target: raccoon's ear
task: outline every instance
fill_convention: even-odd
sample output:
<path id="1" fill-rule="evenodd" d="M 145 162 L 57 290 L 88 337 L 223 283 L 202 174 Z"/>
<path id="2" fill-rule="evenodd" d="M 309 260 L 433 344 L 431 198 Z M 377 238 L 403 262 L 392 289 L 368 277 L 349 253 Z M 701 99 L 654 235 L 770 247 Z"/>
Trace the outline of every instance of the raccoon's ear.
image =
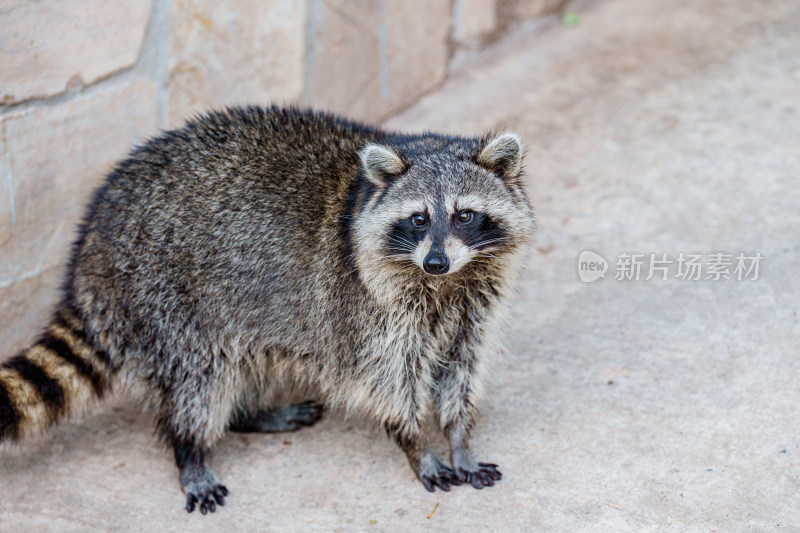
<path id="1" fill-rule="evenodd" d="M 520 136 L 511 132 L 506 132 L 490 140 L 482 149 L 476 159 L 477 163 L 491 170 L 495 171 L 508 178 L 514 178 L 518 176 L 521 171 L 523 152 L 523 143 Z"/>
<path id="2" fill-rule="evenodd" d="M 384 186 L 391 177 L 398 175 L 406 170 L 406 166 L 399 154 L 389 147 L 383 145 L 372 143 L 368 143 L 359 153 L 359 154 L 366 177 L 376 185 L 380 187 Z"/>

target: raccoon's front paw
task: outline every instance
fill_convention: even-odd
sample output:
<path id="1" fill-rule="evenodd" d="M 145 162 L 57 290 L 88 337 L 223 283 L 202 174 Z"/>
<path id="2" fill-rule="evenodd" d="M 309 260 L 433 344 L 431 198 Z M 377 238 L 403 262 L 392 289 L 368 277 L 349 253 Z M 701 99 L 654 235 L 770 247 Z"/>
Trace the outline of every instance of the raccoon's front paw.
<path id="1" fill-rule="evenodd" d="M 195 489 L 186 491 L 187 501 L 185 509 L 189 512 L 193 512 L 198 504 L 201 513 L 205 515 L 208 512 L 215 512 L 217 505 L 224 506 L 225 502 L 224 497 L 228 495 L 228 490 L 224 485 L 218 484 L 199 486 Z"/>
<path id="2" fill-rule="evenodd" d="M 228 494 L 227 488 L 221 484 L 217 477 L 204 462 L 187 463 L 181 470 L 180 481 L 187 498 L 185 509 L 191 513 L 198 506 L 202 514 L 209 512 L 215 512 L 217 505 L 224 506 L 225 498 Z"/>
<path id="3" fill-rule="evenodd" d="M 460 482 L 466 482 L 471 484 L 474 488 L 481 489 L 485 486 L 493 486 L 496 481 L 502 479 L 502 474 L 497 468 L 497 464 L 487 463 L 477 463 L 477 468 L 473 470 L 472 469 L 458 468 L 455 472 Z"/>
<path id="4" fill-rule="evenodd" d="M 449 491 L 451 486 L 457 486 L 461 484 L 454 471 L 442 463 L 431 452 L 420 461 L 418 472 L 418 477 L 429 492 L 434 492 L 436 486 L 445 491 Z"/>
<path id="5" fill-rule="evenodd" d="M 469 451 L 462 448 L 455 451 L 452 458 L 453 466 L 453 470 L 459 482 L 463 482 L 470 483 L 475 489 L 481 489 L 485 486 L 492 486 L 502 478 L 502 474 L 498 469 L 497 464 L 477 462 L 473 459 Z"/>

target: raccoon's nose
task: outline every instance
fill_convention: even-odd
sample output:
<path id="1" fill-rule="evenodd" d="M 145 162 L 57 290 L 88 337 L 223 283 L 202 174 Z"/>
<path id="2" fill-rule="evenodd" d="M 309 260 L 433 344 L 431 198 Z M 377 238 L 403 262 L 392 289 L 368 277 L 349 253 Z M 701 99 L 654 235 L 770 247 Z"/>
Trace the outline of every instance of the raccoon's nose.
<path id="1" fill-rule="evenodd" d="M 423 268 L 428 274 L 437 275 L 445 274 L 449 269 L 449 260 L 447 256 L 443 254 L 430 252 L 425 258 L 423 262 Z"/>

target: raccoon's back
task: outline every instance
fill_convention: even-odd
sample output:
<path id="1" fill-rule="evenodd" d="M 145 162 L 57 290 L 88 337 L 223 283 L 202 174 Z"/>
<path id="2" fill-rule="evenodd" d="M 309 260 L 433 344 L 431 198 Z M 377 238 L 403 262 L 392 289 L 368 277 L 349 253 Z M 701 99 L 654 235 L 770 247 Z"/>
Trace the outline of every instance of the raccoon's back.
<path id="1" fill-rule="evenodd" d="M 264 316 L 254 316 L 253 302 L 258 301 L 268 317 L 271 304 L 281 305 L 287 297 L 303 299 L 302 291 L 314 291 L 304 280 L 312 278 L 320 257 L 336 262 L 338 229 L 346 197 L 358 170 L 357 151 L 368 141 L 381 136 L 376 130 L 319 113 L 279 108 L 233 108 L 203 116 L 178 129 L 151 140 L 120 162 L 96 194 L 79 234 L 68 274 L 67 287 L 88 315 L 105 317 L 100 321 L 125 324 L 130 335 L 159 324 L 201 320 L 205 314 L 263 323 Z"/>

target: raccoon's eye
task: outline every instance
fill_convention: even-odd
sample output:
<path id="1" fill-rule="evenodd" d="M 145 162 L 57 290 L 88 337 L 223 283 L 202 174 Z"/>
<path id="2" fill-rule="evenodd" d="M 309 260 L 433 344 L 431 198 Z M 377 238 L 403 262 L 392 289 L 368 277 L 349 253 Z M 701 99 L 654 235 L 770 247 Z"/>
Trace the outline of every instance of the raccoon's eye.
<path id="1" fill-rule="evenodd" d="M 460 224 L 464 225 L 468 224 L 472 222 L 474 218 L 474 213 L 469 210 L 463 210 L 458 213 L 457 219 Z"/>
<path id="2" fill-rule="evenodd" d="M 428 221 L 426 216 L 422 214 L 418 213 L 416 214 L 415 214 L 410 217 L 413 225 L 417 227 L 421 227 L 426 225 Z"/>

